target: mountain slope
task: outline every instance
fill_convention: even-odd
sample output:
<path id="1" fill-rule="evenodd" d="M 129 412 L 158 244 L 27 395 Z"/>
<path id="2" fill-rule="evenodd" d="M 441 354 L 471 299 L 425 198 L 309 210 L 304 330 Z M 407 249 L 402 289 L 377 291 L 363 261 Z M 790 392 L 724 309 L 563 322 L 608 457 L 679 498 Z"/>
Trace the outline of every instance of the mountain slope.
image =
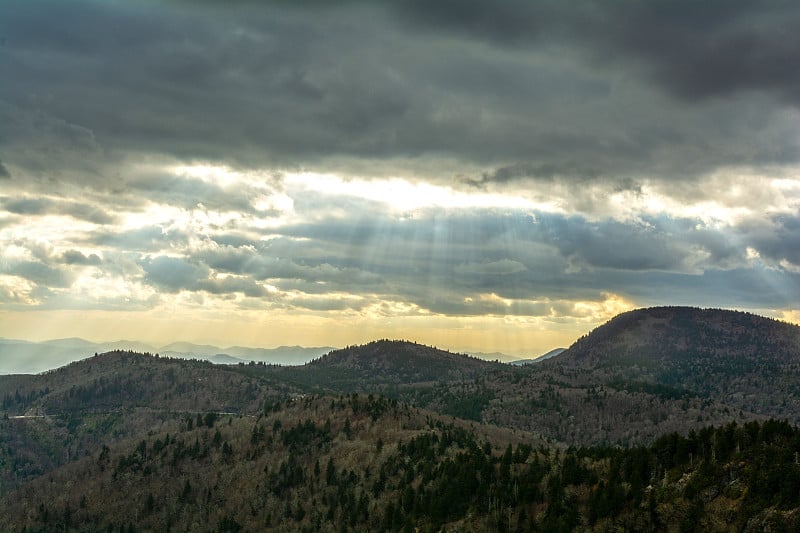
<path id="1" fill-rule="evenodd" d="M 784 423 L 772 421 L 704 429 L 687 437 L 668 434 L 649 447 L 624 450 L 607 448 L 555 450 L 540 446 L 530 434 L 457 423 L 383 399 L 353 395 L 338 399 L 320 398 L 289 402 L 259 418 L 224 416 L 195 424 L 191 419 L 177 420 L 166 427 L 99 449 L 0 497 L 0 528 L 4 531 L 325 531 L 598 531 L 796 531 L 800 524 L 800 469 L 794 456 L 800 444 L 800 431 Z M 11 422 L 0 420 L 0 429 Z"/>
<path id="2" fill-rule="evenodd" d="M 143 407 L 167 411 L 195 410 L 200 409 L 220 411 L 257 411 L 265 397 L 289 394 L 295 389 L 264 378 L 257 379 L 246 375 L 227 365 L 216 365 L 203 361 L 176 359 L 124 351 L 116 351 L 97 355 L 39 375 L 20 375 L 0 376 L 0 395 L 3 411 L 11 415 L 34 414 L 59 414 L 139 408 Z"/>
<path id="3" fill-rule="evenodd" d="M 562 354 L 530 366 L 504 365 L 409 342 L 384 340 L 334 351 L 301 367 L 282 367 L 248 363 L 217 368 L 207 363 L 148 357 L 146 366 L 129 365 L 112 358 L 114 370 L 101 371 L 80 364 L 42 376 L 0 376 L 0 393 L 5 411 L 11 414 L 46 412 L 77 412 L 88 409 L 137 408 L 204 409 L 253 413 L 264 395 L 274 398 L 301 393 L 314 394 L 373 393 L 460 418 L 533 431 L 563 443 L 578 445 L 606 444 L 625 445 L 648 443 L 665 432 L 685 432 L 705 425 L 779 417 L 800 424 L 800 367 L 798 327 L 754 315 L 729 311 L 671 307 L 643 309 L 623 314 L 585 336 Z M 131 387 L 121 381 L 130 370 L 135 372 Z M 165 378 L 173 373 L 174 383 Z"/>
<path id="4" fill-rule="evenodd" d="M 309 363 L 300 369 L 308 376 L 328 377 L 333 380 L 331 384 L 345 388 L 360 385 L 388 386 L 393 385 L 428 384 L 445 381 L 459 381 L 473 378 L 503 367 L 500 363 L 490 362 L 467 355 L 454 353 L 412 342 L 380 340 L 363 345 L 350 347 L 333 351 Z"/>
<path id="5" fill-rule="evenodd" d="M 449 379 L 460 379 L 472 377 L 492 368 L 497 368 L 497 364 L 463 354 L 457 354 L 413 342 L 381 340 L 362 345 L 333 351 L 309 363 L 308 367 L 347 369 L 355 373 L 380 374 L 386 378 L 395 377 L 401 382 L 419 382 Z"/>
<path id="6" fill-rule="evenodd" d="M 604 443 L 619 445 L 644 444 L 667 432 L 686 432 L 706 425 L 778 417 L 800 424 L 800 327 L 742 312 L 678 307 L 661 307 L 632 311 L 616 317 L 580 339 L 560 355 L 536 364 L 491 374 L 478 386 L 489 399 L 474 418 L 499 425 L 531 429 L 562 442 L 577 445 Z M 457 393 L 460 387 L 453 385 L 440 392 L 440 396 Z"/>
<path id="7" fill-rule="evenodd" d="M 677 307 L 658 307 L 629 312 L 619 316 L 582 338 L 550 364 L 590 370 L 599 376 L 607 376 L 607 383 L 620 387 L 657 386 L 724 403 L 736 410 L 747 410 L 765 415 L 786 417 L 800 423 L 800 327 L 760 316 L 734 311 Z"/>
<path id="8" fill-rule="evenodd" d="M 625 363 L 645 366 L 653 364 L 692 359 L 715 359 L 736 364 L 744 362 L 754 365 L 761 363 L 783 363 L 800 362 L 800 327 L 757 315 L 737 311 L 683 307 L 656 307 L 632 311 L 619 315 L 574 343 L 559 360 L 590 360 L 595 364 L 603 365 Z"/>
<path id="9" fill-rule="evenodd" d="M 520 367 L 492 363 L 408 342 L 380 341 L 333 352 L 300 368 L 249 363 L 228 366 L 119 351 L 97 356 L 39 376 L 0 376 L 4 416 L 0 417 L 0 530 L 194 529 L 307 531 L 490 530 L 674 530 L 680 527 L 719 530 L 796 529 L 800 516 L 800 472 L 794 452 L 800 452 L 800 434 L 789 423 L 765 421 L 770 415 L 797 420 L 800 383 L 794 346 L 797 327 L 739 313 L 681 308 L 653 308 L 622 315 L 576 342 L 567 352 L 539 364 Z M 626 450 L 615 446 L 577 450 L 537 438 L 537 433 L 569 445 L 648 445 Z M 718 430 L 700 429 L 709 425 L 729 424 Z"/>
<path id="10" fill-rule="evenodd" d="M 174 359 L 122 351 L 98 355 L 43 374 L 0 376 L 0 414 L 10 422 L 0 434 L 0 493 L 27 479 L 43 474 L 78 457 L 95 452 L 100 446 L 152 430 L 181 417 L 228 412 L 256 414 L 299 391 L 267 376 L 254 377 L 240 371 L 240 366 L 216 365 L 203 361 Z"/>

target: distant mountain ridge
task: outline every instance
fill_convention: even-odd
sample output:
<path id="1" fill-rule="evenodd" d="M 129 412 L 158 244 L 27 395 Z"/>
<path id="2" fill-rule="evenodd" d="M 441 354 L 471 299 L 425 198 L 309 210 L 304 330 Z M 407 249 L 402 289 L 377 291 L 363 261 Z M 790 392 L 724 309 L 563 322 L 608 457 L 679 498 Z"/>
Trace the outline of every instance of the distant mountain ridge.
<path id="1" fill-rule="evenodd" d="M 467 352 L 464 352 L 468 355 L 481 359 L 489 361 L 498 361 L 504 363 L 513 364 L 514 361 L 519 360 L 518 356 L 511 355 L 501 352 L 490 352 L 471 351 Z"/>
<path id="2" fill-rule="evenodd" d="M 54 369 L 95 354 L 118 350 L 129 350 L 142 353 L 156 353 L 169 357 L 201 359 L 220 364 L 230 364 L 247 363 L 251 361 L 283 365 L 301 365 L 337 349 L 330 346 L 315 347 L 293 346 L 281 346 L 273 348 L 261 348 L 237 346 L 224 347 L 180 341 L 161 346 L 157 346 L 137 341 L 125 340 L 106 342 L 94 342 L 74 337 L 36 342 L 23 340 L 0 338 L 0 374 L 34 374 Z M 512 356 L 499 352 L 487 353 L 475 352 L 468 354 L 479 359 L 515 364 L 520 364 Z"/>
<path id="3" fill-rule="evenodd" d="M 529 359 L 522 359 L 511 361 L 510 364 L 518 366 L 522 366 L 541 362 L 559 355 L 567 350 L 566 348 L 555 348 L 537 357 Z"/>
<path id="4" fill-rule="evenodd" d="M 646 443 L 665 432 L 694 430 L 704 425 L 778 417 L 800 424 L 800 327 L 751 314 L 732 311 L 678 307 L 656 307 L 621 314 L 578 340 L 566 351 L 533 364 L 517 366 L 492 362 L 412 342 L 384 340 L 333 350 L 304 365 L 281 367 L 254 363 L 194 366 L 223 383 L 235 372 L 253 379 L 274 393 L 335 395 L 357 393 L 380 394 L 451 416 L 537 432 L 565 444 L 584 445 L 599 443 L 619 445 Z M 16 415 L 41 406 L 49 410 L 70 404 L 79 409 L 87 398 L 90 404 L 98 398 L 134 400 L 134 406 L 151 407 L 166 399 L 172 402 L 184 393 L 172 387 L 186 388 L 199 395 L 204 382 L 162 383 L 163 388 L 151 388 L 152 376 L 179 362 L 201 357 L 185 355 L 168 364 L 155 358 L 142 358 L 141 377 L 130 378 L 152 397 L 153 403 L 141 404 L 140 397 L 108 396 L 111 392 L 129 390 L 114 379 L 111 387 L 92 372 L 77 371 L 84 367 L 70 365 L 69 372 L 59 372 L 67 391 L 55 386 L 50 376 L 4 376 L 0 381 L 2 396 L 10 413 Z M 239 391 L 222 394 L 227 389 L 220 384 L 217 405 L 240 412 L 243 406 L 232 400 Z M 238 362 L 233 356 L 214 354 L 204 358 L 221 363 Z M 130 365 L 112 364 L 114 376 L 127 373 Z M 87 360 L 88 367 L 115 359 Z M 204 347 L 181 345 L 172 347 L 203 351 Z M 63 396 L 73 384 L 77 387 L 71 398 Z M 0 350 L 6 349 L 10 341 L 0 341 Z M 81 344 L 70 338 L 66 343 Z"/>
<path id="5" fill-rule="evenodd" d="M 254 348 L 235 346 L 225 348 L 209 345 L 201 345 L 185 342 L 178 342 L 159 347 L 136 341 L 126 340 L 96 343 L 78 338 L 57 339 L 39 342 L 0 338 L 0 374 L 34 374 L 57 368 L 92 355 L 117 350 L 130 350 L 143 353 L 148 352 L 172 357 L 201 359 L 221 364 L 234 364 L 252 361 L 284 365 L 301 365 L 335 348 L 331 347 L 282 346 L 275 348 Z"/>
<path id="6" fill-rule="evenodd" d="M 731 423 L 717 429 L 704 428 L 685 437 L 668 433 L 649 445 L 629 449 L 613 447 L 567 448 L 514 425 L 500 427 L 447 412 L 444 402 L 459 390 L 483 394 L 497 376 L 519 384 L 523 393 L 486 399 L 492 411 L 517 398 L 539 409 L 559 396 L 571 372 L 547 372 L 545 364 L 521 368 L 482 361 L 417 344 L 397 341 L 380 341 L 340 350 L 300 368 L 256 364 L 228 366 L 121 351 L 102 354 L 41 375 L 0 377 L 4 415 L 0 419 L 0 529 L 4 531 L 154 531 L 207 529 L 217 531 L 390 531 L 413 530 L 438 531 L 672 531 L 676 522 L 685 530 L 797 531 L 800 526 L 800 470 L 796 462 L 800 431 L 784 421 Z M 274 387 L 286 371 L 340 370 L 354 372 L 424 363 L 430 358 L 435 366 L 453 363 L 497 370 L 471 381 L 454 382 L 444 396 L 438 395 L 447 384 L 435 383 L 411 399 L 422 401 L 426 390 L 438 397 L 438 411 L 377 394 L 316 394 L 298 389 Z M 594 387 L 579 392 L 578 403 L 595 405 L 615 398 Z M 613 414 L 621 425 L 659 415 L 652 409 L 627 419 L 616 404 L 598 418 Z M 569 414 L 557 401 L 549 413 L 571 425 L 592 412 Z M 547 394 L 534 396 L 524 377 L 537 378 Z M 659 403 L 645 397 L 644 406 Z"/>

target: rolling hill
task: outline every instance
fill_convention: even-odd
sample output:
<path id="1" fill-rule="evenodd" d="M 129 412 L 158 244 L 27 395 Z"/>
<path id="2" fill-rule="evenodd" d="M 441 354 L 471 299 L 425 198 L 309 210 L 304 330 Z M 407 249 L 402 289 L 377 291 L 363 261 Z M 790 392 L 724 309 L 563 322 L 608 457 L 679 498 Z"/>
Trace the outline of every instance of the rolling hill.
<path id="1" fill-rule="evenodd" d="M 532 365 L 517 366 L 490 362 L 406 341 L 379 341 L 332 351 L 302 366 L 285 367 L 251 362 L 225 365 L 118 350 L 92 357 L 43 374 L 0 376 L 0 529 L 165 529 L 237 529 L 393 531 L 410 528 L 474 531 L 505 529 L 587 530 L 632 529 L 668 530 L 679 525 L 703 524 L 704 529 L 794 528 L 800 520 L 800 474 L 796 462 L 800 439 L 792 425 L 800 420 L 800 327 L 741 312 L 663 306 L 626 313 L 593 330 L 562 353 Z"/>
<path id="2" fill-rule="evenodd" d="M 486 399 L 472 418 L 486 422 L 537 431 L 556 440 L 575 445 L 609 444 L 620 445 L 644 444 L 669 431 L 685 432 L 705 425 L 779 417 L 800 423 L 800 327 L 755 315 L 732 311 L 678 307 L 658 307 L 633 311 L 618 316 L 580 339 L 564 352 L 540 363 L 488 374 L 482 379 L 467 385 L 472 396 L 479 394 Z M 460 393 L 465 385 L 442 386 L 439 397 Z"/>
<path id="3" fill-rule="evenodd" d="M 704 429 L 688 436 L 665 435 L 650 446 L 631 449 L 594 448 L 577 450 L 548 447 L 530 433 L 457 422 L 383 398 L 353 395 L 340 398 L 311 397 L 289 400 L 256 417 L 231 416 L 175 417 L 137 436 L 106 444 L 0 496 L 0 529 L 7 531 L 325 531 L 651 531 L 700 530 L 791 531 L 800 527 L 800 473 L 795 454 L 800 445 L 800 431 L 783 422 L 771 421 Z M 23 425 L 41 425 L 41 421 L 0 420 L 0 439 Z"/>
<path id="4" fill-rule="evenodd" d="M 684 307 L 655 307 L 632 311 L 619 315 L 578 340 L 558 360 L 590 361 L 594 365 L 622 365 L 651 366 L 685 360 L 719 361 L 735 365 L 746 364 L 744 370 L 761 363 L 783 363 L 800 362 L 800 327 L 765 317 L 738 311 Z"/>
<path id="5" fill-rule="evenodd" d="M 401 383 L 410 383 L 469 379 L 493 369 L 500 368 L 500 364 L 487 361 L 463 354 L 458 354 L 411 342 L 401 341 L 380 340 L 360 346 L 355 346 L 333 351 L 305 365 L 310 369 L 331 368 L 346 370 L 356 376 L 369 377 L 380 376 L 383 380 Z"/>
<path id="6" fill-rule="evenodd" d="M 582 338 L 550 364 L 555 367 L 589 370 L 595 377 L 604 376 L 607 383 L 617 388 L 660 391 L 665 395 L 693 396 L 728 405 L 735 411 L 744 410 L 769 416 L 785 417 L 796 423 L 800 421 L 800 327 L 768 318 L 736 311 L 679 307 L 657 307 L 630 312 L 619 316 Z"/>

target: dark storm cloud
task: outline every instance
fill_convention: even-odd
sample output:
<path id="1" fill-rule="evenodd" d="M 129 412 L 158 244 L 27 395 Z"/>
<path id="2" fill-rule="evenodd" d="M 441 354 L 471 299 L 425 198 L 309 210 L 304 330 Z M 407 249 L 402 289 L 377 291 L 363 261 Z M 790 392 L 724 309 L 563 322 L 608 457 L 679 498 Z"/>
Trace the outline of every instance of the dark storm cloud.
<path id="1" fill-rule="evenodd" d="M 774 204 L 751 186 L 738 197 L 727 195 L 728 179 L 708 177 L 731 167 L 754 168 L 759 175 L 777 174 L 800 161 L 797 124 L 799 98 L 800 9 L 792 2 L 624 0 L 617 2 L 399 0 L 384 2 L 128 2 L 34 0 L 0 3 L 0 137 L 1 227 L 24 232 L 16 222 L 60 214 L 106 227 L 83 230 L 71 242 L 51 243 L 35 234 L 17 246 L 28 249 L 2 263 L 3 273 L 31 280 L 41 292 L 66 287 L 87 266 L 170 293 L 185 291 L 265 301 L 271 305 L 314 310 L 360 310 L 386 299 L 446 314 L 565 314 L 567 300 L 601 300 L 609 291 L 641 302 L 774 307 L 799 300 L 800 224 L 794 214 L 774 215 L 794 200 Z M 488 209 L 420 209 L 401 217 L 381 203 L 311 189 L 283 190 L 280 175 L 302 170 L 378 179 L 397 176 L 452 186 L 541 197 L 564 211 L 559 214 Z M 654 191 L 680 205 L 712 200 L 755 213 L 742 222 L 716 226 L 685 214 L 614 213 L 607 196 L 620 192 L 637 199 Z M 208 162 L 254 173 L 242 181 L 180 175 L 176 167 Z M 224 227 L 175 218 L 202 205 L 208 211 L 242 214 Z M 269 207 L 269 194 L 284 191 L 294 204 L 286 212 Z M 155 219 L 138 228 L 125 216 L 152 207 Z M 136 305 L 154 304 L 149 295 Z"/>
<path id="2" fill-rule="evenodd" d="M 64 181 L 79 181 L 83 184 L 106 190 L 118 185 L 120 180 L 111 173 L 106 173 L 104 168 L 112 159 L 100 149 L 92 131 L 81 125 L 69 122 L 58 116 L 43 109 L 50 97 L 46 98 L 44 103 L 39 101 L 40 91 L 48 92 L 53 88 L 45 84 L 27 89 L 15 84 L 4 84 L 0 89 L 0 148 L 10 154 L 4 160 L 17 166 L 20 171 L 9 177 L 33 190 L 38 183 L 46 192 L 52 192 L 52 185 Z M 13 64 L 8 64 L 8 54 L 0 53 L 0 75 L 5 79 L 23 80 Z M 21 90 L 19 106 L 7 100 L 13 97 L 13 93 Z M 0 18 L 0 32 L 4 21 Z M 1 11 L 9 4 L 0 5 Z"/>
<path id="3" fill-rule="evenodd" d="M 710 269 L 698 275 L 663 272 L 639 272 L 625 273 L 617 271 L 604 272 L 601 281 L 609 286 L 623 286 L 621 293 L 634 298 L 642 305 L 657 305 L 666 301 L 676 305 L 715 306 L 745 308 L 795 308 L 800 294 L 800 274 L 761 266 L 753 268 L 743 268 L 728 270 Z"/>
<path id="4" fill-rule="evenodd" d="M 372 165 L 402 168 L 409 159 L 429 171 L 432 179 L 449 180 L 454 172 L 474 172 L 466 182 L 505 183 L 521 179 L 615 180 L 638 175 L 688 180 L 722 165 L 797 162 L 799 147 L 784 134 L 791 125 L 777 118 L 787 104 L 796 104 L 798 38 L 795 31 L 800 11 L 790 2 L 465 2 L 348 2 L 333 8 L 316 3 L 237 3 L 238 7 L 165 2 L 144 4 L 42 1 L 6 3 L 0 8 L 0 27 L 8 40 L 0 60 L 0 75 L 11 81 L 0 89 L 0 141 L 9 148 L 3 158 L 36 176 L 109 186 L 118 179 L 113 169 L 125 154 L 158 153 L 185 160 L 215 160 L 239 166 L 324 166 L 346 170 Z M 698 105 L 686 106 L 684 99 L 704 100 Z"/>
<path id="5" fill-rule="evenodd" d="M 200 280 L 194 290 L 202 290 L 212 294 L 225 295 L 239 292 L 249 297 L 258 298 L 266 297 L 268 294 L 266 290 L 251 279 L 238 277 L 234 278 L 229 277 L 221 279 L 210 279 Z"/>
<path id="6" fill-rule="evenodd" d="M 466 263 L 456 266 L 454 271 L 459 274 L 492 275 L 506 275 L 527 271 L 527 267 L 518 261 L 507 259 L 500 259 L 502 260 L 477 263 Z"/>
<path id="7" fill-rule="evenodd" d="M 800 103 L 800 76 L 793 66 L 800 51 L 800 40 L 795 29 L 800 21 L 800 13 L 795 2 L 787 1 L 725 1 L 699 2 L 662 0 L 657 2 L 629 2 L 617 5 L 618 17 L 610 21 L 610 42 L 616 49 L 629 50 L 646 62 L 659 81 L 686 98 L 705 98 L 741 90 L 762 90 L 775 93 L 795 103 Z"/>
<path id="8" fill-rule="evenodd" d="M 686 98 L 703 98 L 744 89 L 760 89 L 775 92 L 797 103 L 800 92 L 800 75 L 795 67 L 800 48 L 800 38 L 795 30 L 800 22 L 800 13 L 795 2 L 788 0 L 769 1 L 715 0 L 700 2 L 689 0 L 657 0 L 645 2 L 626 0 L 614 2 L 598 1 L 570 3 L 545 1 L 531 2 L 512 0 L 493 2 L 447 0 L 442 2 L 428 2 L 417 0 L 400 0 L 394 5 L 412 20 L 512 46 L 543 41 L 573 43 L 609 61 L 639 60 L 642 68 L 671 90 Z"/>
<path id="9" fill-rule="evenodd" d="M 742 241 L 747 243 L 759 253 L 761 257 L 776 262 L 786 260 L 800 268 L 800 216 L 780 215 L 767 220 L 751 220 L 741 226 L 739 230 Z"/>

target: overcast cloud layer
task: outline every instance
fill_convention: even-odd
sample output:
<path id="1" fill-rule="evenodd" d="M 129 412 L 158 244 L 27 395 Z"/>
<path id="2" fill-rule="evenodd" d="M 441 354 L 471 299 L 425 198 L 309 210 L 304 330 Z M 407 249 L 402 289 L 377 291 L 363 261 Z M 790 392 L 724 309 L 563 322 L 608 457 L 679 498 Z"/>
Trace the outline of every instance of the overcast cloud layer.
<path id="1" fill-rule="evenodd" d="M 473 1 L 299 2 L 63 1 L 11 0 L 0 3 L 0 308 L 2 336 L 48 337 L 38 327 L 46 313 L 163 313 L 189 322 L 200 316 L 239 322 L 232 335 L 258 316 L 282 317 L 291 327 L 251 336 L 260 344 L 320 344 L 307 336 L 312 327 L 335 328 L 341 339 L 362 340 L 362 332 L 401 331 L 405 325 L 423 340 L 456 348 L 537 352 L 556 339 L 570 340 L 615 313 L 633 306 L 675 304 L 742 308 L 797 321 L 800 296 L 800 35 L 800 9 L 795 2 L 722 1 L 582 2 Z M 513 340 L 441 333 L 495 328 L 501 325 L 521 331 Z M 210 338 L 187 328 L 187 339 L 242 345 L 241 339 Z"/>

